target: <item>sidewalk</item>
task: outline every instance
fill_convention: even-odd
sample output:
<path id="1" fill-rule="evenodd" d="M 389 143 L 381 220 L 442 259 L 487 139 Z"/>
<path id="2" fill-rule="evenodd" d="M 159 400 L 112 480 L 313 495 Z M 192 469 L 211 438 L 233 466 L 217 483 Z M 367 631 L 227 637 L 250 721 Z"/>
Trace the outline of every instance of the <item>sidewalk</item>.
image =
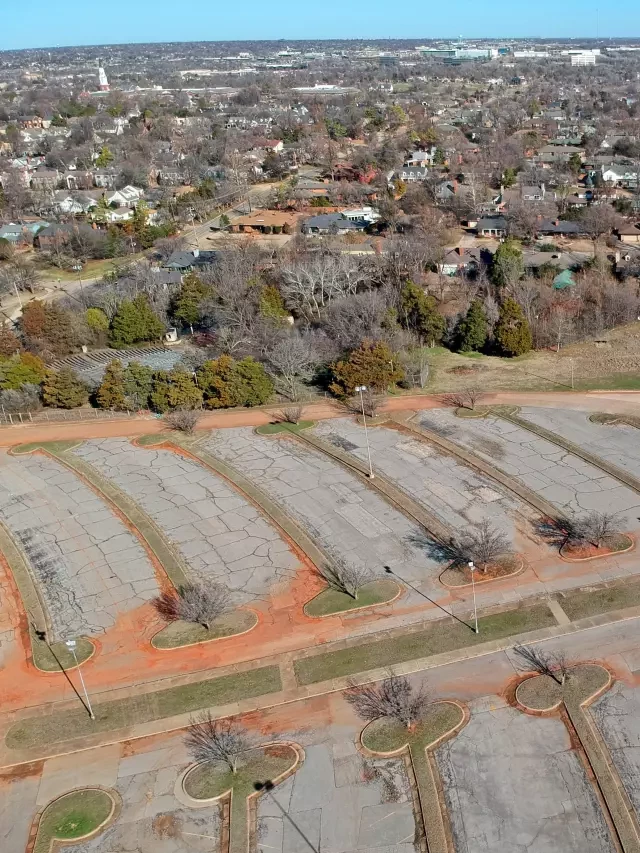
<path id="1" fill-rule="evenodd" d="M 141 724 L 133 723 L 127 727 L 67 740 L 52 744 L 46 748 L 13 750 L 6 747 L 5 737 L 10 726 L 19 721 L 50 714 L 53 715 L 77 708 L 77 702 L 53 704 L 34 711 L 4 715 L 0 720 L 0 769 L 115 743 L 142 738 L 183 728 L 191 723 L 192 711 Z M 211 708 L 212 714 L 217 717 L 231 716 L 286 705 L 306 699 L 344 690 L 352 684 L 380 680 L 388 675 L 387 667 L 359 673 L 356 677 L 338 678 L 302 687 L 292 684 L 292 656 L 287 654 L 255 661 L 249 665 L 221 668 L 207 674 L 216 678 L 238 674 L 266 666 L 277 666 L 280 670 L 283 689 L 258 698 L 249 698 Z M 394 674 L 408 675 L 502 652 L 518 644 L 529 645 L 610 625 L 640 619 L 640 606 L 626 610 L 603 614 L 569 624 L 555 626 L 478 644 L 471 648 L 464 648 L 398 664 L 393 667 Z M 139 688 L 112 692 L 111 699 L 116 700 L 141 694 Z M 183 681 L 178 676 L 161 682 L 163 687 L 176 686 Z M 322 652 L 333 650 L 331 644 L 328 649 L 323 647 Z"/>

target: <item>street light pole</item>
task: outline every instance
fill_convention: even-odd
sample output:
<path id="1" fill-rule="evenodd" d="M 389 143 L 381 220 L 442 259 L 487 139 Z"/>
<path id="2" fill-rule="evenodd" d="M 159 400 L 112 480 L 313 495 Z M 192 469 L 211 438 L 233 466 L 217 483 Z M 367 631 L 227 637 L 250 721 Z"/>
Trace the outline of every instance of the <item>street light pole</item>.
<path id="1" fill-rule="evenodd" d="M 76 640 L 67 640 L 65 644 L 72 653 L 85 697 L 87 709 L 89 712 L 91 719 L 95 719 L 88 693 L 76 654 Z"/>
<path id="2" fill-rule="evenodd" d="M 476 600 L 475 585 L 475 572 L 476 568 L 474 562 L 470 561 L 468 564 L 471 573 L 472 583 L 473 598 L 474 614 L 475 633 L 478 634 L 479 633 L 477 612 Z"/>
<path id="3" fill-rule="evenodd" d="M 361 385 L 355 388 L 355 390 L 360 393 L 362 411 L 368 459 L 369 469 L 369 473 L 368 475 L 369 479 L 374 479 L 374 474 L 372 466 L 371 454 L 367 428 L 364 404 L 363 392 L 367 390 L 367 386 Z"/>
<path id="4" fill-rule="evenodd" d="M 573 391 L 574 389 L 574 362 L 573 358 L 570 358 L 571 372 L 571 387 Z"/>

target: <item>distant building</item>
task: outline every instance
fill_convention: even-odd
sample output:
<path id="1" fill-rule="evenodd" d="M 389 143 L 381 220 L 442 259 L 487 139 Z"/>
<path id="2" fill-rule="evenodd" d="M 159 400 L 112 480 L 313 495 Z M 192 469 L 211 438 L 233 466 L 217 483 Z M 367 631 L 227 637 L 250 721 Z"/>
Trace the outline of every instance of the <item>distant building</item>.
<path id="1" fill-rule="evenodd" d="M 572 53 L 570 57 L 572 66 L 580 66 L 582 67 L 596 64 L 596 54 L 590 51 L 585 51 L 578 53 Z"/>
<path id="2" fill-rule="evenodd" d="M 99 90 L 106 92 L 110 91 L 110 87 L 106 73 L 103 67 L 99 66 L 98 70 Z"/>

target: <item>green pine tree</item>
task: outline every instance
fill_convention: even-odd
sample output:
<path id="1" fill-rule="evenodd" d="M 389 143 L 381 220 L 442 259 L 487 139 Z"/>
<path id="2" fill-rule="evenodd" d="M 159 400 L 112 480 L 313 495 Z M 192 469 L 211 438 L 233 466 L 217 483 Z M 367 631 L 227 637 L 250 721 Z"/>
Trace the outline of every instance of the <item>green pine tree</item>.
<path id="1" fill-rule="evenodd" d="M 146 296 L 140 293 L 134 300 L 123 300 L 111 322 L 110 335 L 110 344 L 117 348 L 122 348 L 139 342 L 152 341 L 160 339 L 165 330 L 165 326 L 154 313 Z"/>
<path id="2" fill-rule="evenodd" d="M 150 404 L 152 409 L 157 412 L 165 412 L 177 408 L 191 409 L 198 408 L 202 405 L 203 395 L 201 390 L 196 386 L 192 374 L 180 368 L 169 371 L 156 371 L 153 375 L 153 384 L 150 396 Z"/>
<path id="3" fill-rule="evenodd" d="M 123 373 L 124 385 L 124 393 L 128 408 L 135 409 L 143 409 L 148 407 L 149 403 L 149 399 L 153 386 L 153 369 L 134 361 L 128 364 Z"/>
<path id="4" fill-rule="evenodd" d="M 71 368 L 65 367 L 58 372 L 48 371 L 42 386 L 43 401 L 46 406 L 67 409 L 76 408 L 85 404 L 88 399 L 88 390 L 86 386 L 76 375 Z"/>
<path id="5" fill-rule="evenodd" d="M 0 390 L 16 390 L 26 383 L 40 385 L 46 373 L 45 365 L 38 357 L 28 352 L 24 352 L 0 359 Z"/>
<path id="6" fill-rule="evenodd" d="M 195 273 L 191 272 L 184 277 L 179 290 L 173 299 L 171 305 L 171 312 L 174 322 L 192 327 L 201 320 L 202 314 L 201 308 L 203 301 L 210 295 L 211 290 Z"/>
<path id="7" fill-rule="evenodd" d="M 246 357 L 237 363 L 236 368 L 236 376 L 244 388 L 243 399 L 242 405 L 247 406 L 256 406 L 265 404 L 271 396 L 274 389 L 272 381 L 266 372 L 263 365 L 250 357 Z"/>
<path id="8" fill-rule="evenodd" d="M 404 378 L 404 372 L 399 363 L 399 357 L 389 347 L 385 342 L 377 341 L 363 340 L 359 348 L 351 351 L 348 358 L 334 363 L 330 367 L 333 380 L 328 389 L 338 397 L 348 397 L 354 394 L 357 386 L 364 385 L 376 392 L 383 392 Z"/>
<path id="9" fill-rule="evenodd" d="M 217 359 L 205 362 L 198 371 L 198 384 L 203 393 L 205 406 L 212 409 L 242 406 L 252 406 L 264 404 L 273 393 L 273 385 L 262 364 L 249 357 L 237 362 L 229 355 L 222 355 Z"/>
<path id="10" fill-rule="evenodd" d="M 127 407 L 125 397 L 124 374 L 122 363 L 118 360 L 114 360 L 110 362 L 105 371 L 102 382 L 97 390 L 95 397 L 98 406 L 103 409 L 108 409 L 125 410 Z"/>
<path id="11" fill-rule="evenodd" d="M 470 305 L 466 315 L 459 320 L 455 332 L 455 336 L 457 348 L 460 352 L 469 352 L 481 350 L 485 345 L 488 333 L 488 329 L 487 318 L 480 300 L 473 300 Z"/>
<path id="12" fill-rule="evenodd" d="M 494 255 L 491 270 L 491 276 L 493 283 L 499 287 L 506 287 L 514 284 L 524 275 L 524 266 L 522 249 L 518 241 L 510 238 L 501 243 Z"/>
<path id="13" fill-rule="evenodd" d="M 530 327 L 519 304 L 514 300 L 509 298 L 504 301 L 500 309 L 499 318 L 495 328 L 495 337 L 504 355 L 511 357 L 520 355 L 531 350 L 532 346 L 532 337 Z"/>
<path id="14" fill-rule="evenodd" d="M 97 168 L 104 168 L 108 166 L 114 159 L 113 155 L 107 146 L 103 145 L 96 159 L 95 164 Z"/>
<path id="15" fill-rule="evenodd" d="M 275 285 L 267 285 L 261 291 L 259 303 L 259 312 L 262 317 L 277 320 L 284 320 L 288 315 L 281 293 Z"/>
<path id="16" fill-rule="evenodd" d="M 400 323 L 406 328 L 418 335 L 421 340 L 433 344 L 441 340 L 446 328 L 446 324 L 444 319 L 437 310 L 436 302 L 434 297 L 426 295 L 423 290 L 409 280 L 401 290 L 399 317 Z"/>

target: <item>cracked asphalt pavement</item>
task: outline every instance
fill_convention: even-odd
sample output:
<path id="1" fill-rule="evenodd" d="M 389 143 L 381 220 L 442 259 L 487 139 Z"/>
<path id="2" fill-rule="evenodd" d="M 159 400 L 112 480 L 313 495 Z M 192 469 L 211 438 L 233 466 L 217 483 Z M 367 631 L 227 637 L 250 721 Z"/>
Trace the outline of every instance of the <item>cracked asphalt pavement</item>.
<path id="1" fill-rule="evenodd" d="M 233 592 L 236 603 L 244 604 L 267 596 L 275 585 L 292 577 L 298 565 L 297 559 L 279 533 L 262 515 L 259 510 L 224 481 L 199 464 L 169 450 L 136 448 L 127 439 L 105 439 L 86 442 L 72 451 L 79 457 L 92 465 L 138 503 L 163 531 L 178 550 L 195 578 L 219 580 Z"/>

